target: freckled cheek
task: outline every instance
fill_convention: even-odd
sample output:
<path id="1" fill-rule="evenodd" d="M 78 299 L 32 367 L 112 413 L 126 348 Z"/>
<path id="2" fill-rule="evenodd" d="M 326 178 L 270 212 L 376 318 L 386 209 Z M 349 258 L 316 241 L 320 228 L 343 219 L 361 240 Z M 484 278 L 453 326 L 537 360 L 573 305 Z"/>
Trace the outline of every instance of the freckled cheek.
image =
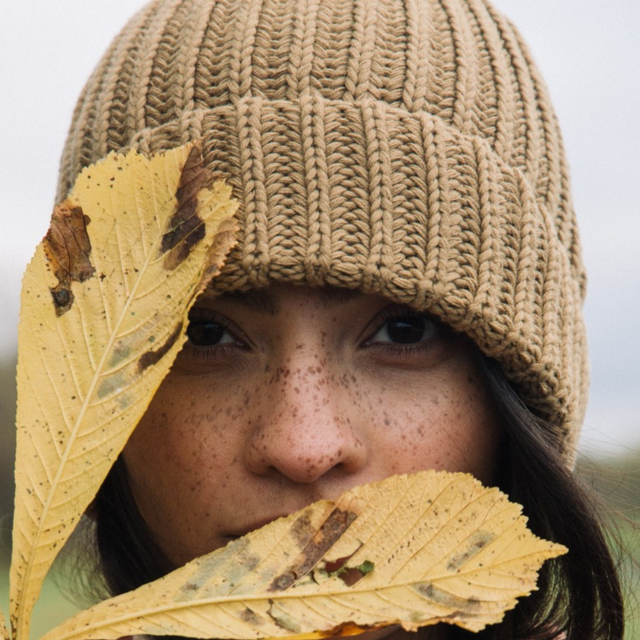
<path id="1" fill-rule="evenodd" d="M 221 491 L 228 480 L 229 471 L 239 460 L 239 437 L 249 420 L 247 408 L 249 400 L 246 393 L 238 394 L 232 400 L 216 397 L 205 389 L 196 388 L 189 390 L 179 389 L 155 400 L 132 436 L 125 449 L 125 458 L 130 475 L 137 485 L 156 495 L 164 494 L 173 500 L 177 494 L 182 498 L 206 499 L 207 495 Z"/>
<path id="2" fill-rule="evenodd" d="M 494 474 L 498 447 L 500 437 L 496 417 L 483 390 L 474 385 L 458 381 L 454 384 L 449 381 L 426 392 L 405 394 L 397 390 L 379 395 L 380 401 L 376 403 L 374 438 L 378 439 L 377 450 L 386 452 L 384 456 L 389 473 L 407 473 L 429 468 L 441 470 L 470 472 L 485 482 L 490 481 Z"/>

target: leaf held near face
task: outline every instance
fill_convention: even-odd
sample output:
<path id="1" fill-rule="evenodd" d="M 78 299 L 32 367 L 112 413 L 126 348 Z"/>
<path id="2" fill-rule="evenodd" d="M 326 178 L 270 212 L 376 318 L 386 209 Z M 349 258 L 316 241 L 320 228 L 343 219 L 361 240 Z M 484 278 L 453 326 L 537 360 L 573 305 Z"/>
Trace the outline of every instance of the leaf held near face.
<path id="1" fill-rule="evenodd" d="M 11 619 L 17 638 L 28 638 L 29 618 L 47 571 L 93 497 L 184 343 L 186 318 L 193 301 L 221 265 L 234 240 L 235 226 L 231 219 L 237 207 L 229 187 L 215 180 L 203 161 L 200 145 L 194 143 L 148 158 L 132 150 L 126 155 L 112 155 L 82 171 L 68 199 L 55 207 L 49 230 L 28 267 L 23 280 L 19 337 L 16 489 L 11 586 Z"/>
<path id="2" fill-rule="evenodd" d="M 477 631 L 502 620 L 504 613 L 535 588 L 539 569 L 546 560 L 567 552 L 562 546 L 537 538 L 528 530 L 521 509 L 496 488 L 485 488 L 469 474 L 426 471 L 353 488 L 335 501 L 321 501 L 287 517 L 275 521 L 214 552 L 197 559 L 161 579 L 84 611 L 46 636 L 44 640 L 115 639 L 132 633 L 227 638 L 322 638 L 397 625 L 409 631 L 442 622 Z"/>

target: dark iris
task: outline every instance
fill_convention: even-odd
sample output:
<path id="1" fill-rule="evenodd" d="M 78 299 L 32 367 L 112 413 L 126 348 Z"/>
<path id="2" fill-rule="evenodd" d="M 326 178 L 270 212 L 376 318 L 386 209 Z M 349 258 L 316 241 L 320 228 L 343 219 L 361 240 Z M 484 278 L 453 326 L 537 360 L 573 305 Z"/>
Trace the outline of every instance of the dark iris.
<path id="1" fill-rule="evenodd" d="M 426 326 L 425 328 L 426 321 L 425 318 L 418 316 L 407 316 L 387 321 L 387 333 L 390 340 L 396 343 L 405 344 L 415 343 L 420 341 L 424 338 Z"/>
<path id="2" fill-rule="evenodd" d="M 212 321 L 208 320 L 191 320 L 187 329 L 187 337 L 195 346 L 212 346 L 218 344 L 221 340 L 226 330 L 223 326 Z"/>

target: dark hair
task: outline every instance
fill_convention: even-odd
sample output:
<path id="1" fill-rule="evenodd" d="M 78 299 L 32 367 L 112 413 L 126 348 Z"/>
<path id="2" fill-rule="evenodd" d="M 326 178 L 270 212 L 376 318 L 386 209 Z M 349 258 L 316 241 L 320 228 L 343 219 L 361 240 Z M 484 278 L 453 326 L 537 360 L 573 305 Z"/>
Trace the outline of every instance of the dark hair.
<path id="1" fill-rule="evenodd" d="M 480 356 L 489 391 L 503 426 L 503 464 L 499 471 L 498 485 L 514 501 L 522 504 L 531 530 L 537 535 L 565 545 L 570 549 L 568 554 L 543 564 L 538 583 L 539 589 L 506 615 L 504 622 L 472 636 L 480 640 L 551 639 L 566 634 L 566 640 L 621 640 L 624 624 L 622 593 L 615 564 L 594 506 L 594 501 L 580 485 L 560 455 L 560 444 L 554 440 L 545 421 L 524 405 L 496 362 Z M 175 568 L 159 547 L 137 508 L 129 485 L 124 461 L 119 458 L 103 484 L 92 507 L 100 569 L 109 593 L 113 595 L 125 592 L 160 577 Z M 451 635 L 457 638 L 468 638 L 466 631 L 454 629 Z"/>

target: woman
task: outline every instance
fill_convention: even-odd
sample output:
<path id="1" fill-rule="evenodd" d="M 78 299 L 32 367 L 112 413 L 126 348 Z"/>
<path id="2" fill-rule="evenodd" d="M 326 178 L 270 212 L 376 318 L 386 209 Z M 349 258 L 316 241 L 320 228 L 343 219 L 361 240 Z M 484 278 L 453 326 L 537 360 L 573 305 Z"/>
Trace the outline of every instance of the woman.
<path id="1" fill-rule="evenodd" d="M 588 387 L 582 310 L 584 276 L 560 133 L 541 79 L 514 27 L 483 0 L 335 0 L 331 1 L 157 0 L 135 16 L 112 45 L 80 97 L 62 161 L 59 200 L 63 199 L 81 168 L 113 151 L 133 146 L 149 154 L 201 139 L 207 165 L 230 184 L 240 201 L 239 240 L 221 274 L 190 314 L 189 341 L 101 490 L 92 510 L 102 571 L 112 594 L 138 586 L 275 518 L 366 481 L 425 468 L 468 471 L 522 503 L 534 533 L 567 545 L 571 554 L 544 566 L 538 590 L 482 638 L 621 638 L 622 604 L 615 570 L 596 519 L 570 473 Z M 457 637 L 455 628 L 423 629 L 423 638 Z"/>

